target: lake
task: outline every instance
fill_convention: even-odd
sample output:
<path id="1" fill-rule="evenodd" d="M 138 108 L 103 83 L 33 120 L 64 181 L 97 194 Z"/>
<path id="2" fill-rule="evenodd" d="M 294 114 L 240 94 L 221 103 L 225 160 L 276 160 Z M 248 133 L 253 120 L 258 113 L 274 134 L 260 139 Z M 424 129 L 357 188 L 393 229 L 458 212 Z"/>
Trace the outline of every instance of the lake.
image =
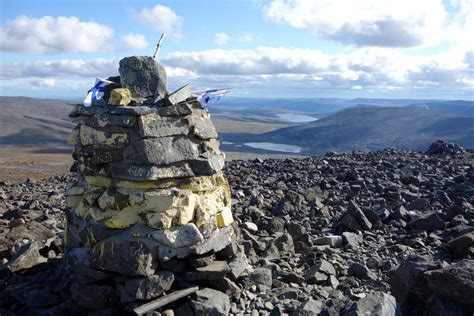
<path id="1" fill-rule="evenodd" d="M 284 113 L 275 114 L 280 118 L 289 121 L 293 123 L 301 123 L 314 121 L 318 120 L 318 118 L 307 115 L 298 114 Z"/>
<path id="2" fill-rule="evenodd" d="M 284 152 L 295 153 L 300 153 L 301 149 L 301 147 L 285 144 L 272 143 L 264 142 L 253 142 L 249 143 L 244 143 L 244 145 L 252 148 L 261 149 L 272 151 Z"/>

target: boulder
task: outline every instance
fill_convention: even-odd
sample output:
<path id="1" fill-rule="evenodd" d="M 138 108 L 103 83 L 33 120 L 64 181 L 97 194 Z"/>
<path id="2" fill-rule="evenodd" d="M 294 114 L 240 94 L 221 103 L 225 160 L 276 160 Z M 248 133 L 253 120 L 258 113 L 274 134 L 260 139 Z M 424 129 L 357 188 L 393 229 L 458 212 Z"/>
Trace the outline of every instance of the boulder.
<path id="1" fill-rule="evenodd" d="M 112 286 L 108 285 L 90 284 L 81 284 L 75 281 L 70 287 L 71 297 L 77 302 L 79 306 L 90 309 L 98 309 L 107 307 L 112 306 L 116 303 L 117 299 L 115 294 L 115 290 Z"/>
<path id="2" fill-rule="evenodd" d="M 430 290 L 438 294 L 439 296 L 444 297 L 461 304 L 474 305 L 474 260 L 465 259 L 441 269 L 431 270 L 424 273 L 424 277 Z"/>
<path id="3" fill-rule="evenodd" d="M 230 301 L 229 296 L 219 291 L 214 290 L 209 288 L 205 288 L 200 290 L 193 294 L 191 298 L 187 299 L 195 315 L 201 315 L 224 316 L 229 314 L 230 308 Z"/>
<path id="4" fill-rule="evenodd" d="M 163 66 L 155 61 L 154 57 L 144 56 L 132 56 L 121 59 L 119 63 L 119 70 L 121 83 L 122 87 L 129 88 L 133 98 L 140 98 L 155 97 L 159 96 L 164 97 L 167 93 L 167 77 L 166 72 Z"/>
<path id="5" fill-rule="evenodd" d="M 346 313 L 344 313 L 344 316 L 362 316 L 366 315 L 377 316 L 402 316 L 403 314 L 399 305 L 394 297 L 388 294 L 381 292 L 373 292 L 368 294 L 363 298 L 353 305 L 350 310 Z"/>

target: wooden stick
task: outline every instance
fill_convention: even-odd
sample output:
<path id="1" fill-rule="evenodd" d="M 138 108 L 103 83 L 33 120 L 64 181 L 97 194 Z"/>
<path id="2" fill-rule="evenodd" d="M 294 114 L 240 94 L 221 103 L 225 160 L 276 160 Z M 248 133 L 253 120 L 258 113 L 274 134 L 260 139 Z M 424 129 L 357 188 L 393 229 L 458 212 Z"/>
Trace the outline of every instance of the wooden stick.
<path id="1" fill-rule="evenodd" d="M 159 298 L 155 300 L 140 306 L 132 310 L 138 315 L 142 315 L 146 313 L 154 310 L 182 298 L 199 290 L 199 287 L 195 286 L 197 287 L 192 287 L 187 289 L 181 290 L 176 291 L 168 295 Z"/>
<path id="2" fill-rule="evenodd" d="M 162 33 L 162 34 L 157 44 L 155 52 L 153 56 L 153 58 L 156 58 L 158 56 L 161 46 L 162 41 L 164 37 L 165 33 Z"/>

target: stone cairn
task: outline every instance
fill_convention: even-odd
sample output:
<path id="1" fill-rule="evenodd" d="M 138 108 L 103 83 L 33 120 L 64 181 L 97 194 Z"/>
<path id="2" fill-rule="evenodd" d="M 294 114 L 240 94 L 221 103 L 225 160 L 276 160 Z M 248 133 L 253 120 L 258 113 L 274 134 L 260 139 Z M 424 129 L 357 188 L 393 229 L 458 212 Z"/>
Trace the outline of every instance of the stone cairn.
<path id="1" fill-rule="evenodd" d="M 181 309 L 191 308 L 197 314 L 211 312 L 217 308 L 227 313 L 230 307 L 228 294 L 238 295 L 240 289 L 234 282 L 246 268 L 245 257 L 237 244 L 231 209 L 231 194 L 229 185 L 221 170 L 224 166 L 224 154 L 220 152 L 216 132 L 207 109 L 191 97 L 189 84 L 170 94 L 167 91 L 167 78 L 164 68 L 151 57 L 132 56 L 120 60 L 119 77 L 108 78 L 112 83 L 105 88 L 104 96 L 87 107 L 79 105 L 69 114 L 76 125 L 69 140 L 74 146 L 74 168 L 80 179 L 71 185 L 67 193 L 67 225 L 65 234 L 66 258 L 75 279 L 70 289 L 73 300 L 83 309 L 115 309 L 131 311 L 138 306 L 169 293 L 198 285 L 200 290 L 179 304 Z M 220 298 L 222 306 L 209 306 L 206 296 L 213 299 Z"/>

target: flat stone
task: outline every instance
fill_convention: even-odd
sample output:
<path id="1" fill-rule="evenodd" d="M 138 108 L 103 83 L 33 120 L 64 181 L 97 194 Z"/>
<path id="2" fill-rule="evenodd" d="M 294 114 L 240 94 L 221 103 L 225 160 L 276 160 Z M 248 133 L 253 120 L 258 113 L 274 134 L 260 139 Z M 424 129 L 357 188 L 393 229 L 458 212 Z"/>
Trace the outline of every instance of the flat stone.
<path id="1" fill-rule="evenodd" d="M 80 129 L 80 133 L 81 143 L 83 146 L 92 145 L 106 145 L 112 147 L 125 147 L 129 142 L 127 133 L 121 133 L 103 132 L 84 125 L 81 125 Z"/>
<path id="2" fill-rule="evenodd" d="M 158 297 L 170 289 L 172 284 L 174 280 L 174 274 L 169 271 L 159 271 L 152 275 L 145 278 L 130 278 L 125 281 L 123 285 L 119 287 L 120 299 L 122 303 L 127 303 L 139 300 L 149 300 Z"/>
<path id="3" fill-rule="evenodd" d="M 133 162 L 137 164 L 146 164 L 165 165 L 182 161 L 192 161 L 198 157 L 198 145 L 193 142 L 189 139 L 181 136 L 175 136 L 173 137 L 167 137 L 148 139 L 143 139 L 138 141 L 133 144 L 136 152 L 132 158 Z M 193 169 L 194 171 L 194 166 L 191 162 Z"/>
<path id="4" fill-rule="evenodd" d="M 136 124 L 137 120 L 138 119 L 134 116 L 128 115 L 113 115 L 106 113 L 102 114 L 100 114 L 96 116 L 94 116 L 95 124 L 93 124 L 99 127 L 104 128 L 114 126 L 118 126 L 128 128 L 132 127 Z"/>
<path id="5" fill-rule="evenodd" d="M 175 227 L 170 229 L 157 231 L 152 234 L 152 237 L 159 242 L 169 247 L 178 248 L 190 246 L 202 241 L 203 237 L 201 233 L 194 223 L 189 223 L 182 226 Z"/>
<path id="6" fill-rule="evenodd" d="M 132 107 L 115 107 L 111 109 L 108 110 L 109 113 L 113 115 L 119 115 L 124 116 L 122 115 L 131 116 L 140 116 L 155 113 L 159 112 L 157 111 L 159 110 L 155 107 L 143 106 L 134 106 Z"/>
<path id="7" fill-rule="evenodd" d="M 175 105 L 167 106 L 159 108 L 159 112 L 158 110 L 159 115 L 164 116 L 186 116 L 192 114 L 192 106 L 187 103 L 183 102 Z"/>
<path id="8" fill-rule="evenodd" d="M 179 135 L 186 135 L 190 132 L 190 127 L 186 119 L 179 117 L 163 117 L 158 115 L 152 114 L 140 116 L 138 120 L 139 132 L 140 137 L 144 138 L 147 137 L 161 137 Z"/>
<path id="9" fill-rule="evenodd" d="M 189 161 L 193 170 L 196 175 L 210 175 L 214 174 L 223 169 L 225 164 L 225 160 L 224 157 L 220 156 L 212 156 L 208 158 L 199 158 L 192 160 Z"/>
<path id="10" fill-rule="evenodd" d="M 192 271 L 186 274 L 185 278 L 189 281 L 209 280 L 218 279 L 222 279 L 230 270 L 230 269 L 226 261 L 214 261 L 209 264 L 203 267 L 199 267 Z"/>
<path id="11" fill-rule="evenodd" d="M 154 274 L 157 263 L 154 248 L 157 244 L 153 244 L 149 239 L 136 238 L 132 240 L 124 239 L 114 236 L 99 242 L 91 250 L 89 260 L 93 268 L 120 273 L 120 274 L 130 276 L 149 276 Z"/>
<path id="12" fill-rule="evenodd" d="M 144 56 L 133 56 L 129 57 L 126 57 L 120 60 L 119 65 L 119 70 L 122 87 L 126 87 L 131 91 L 132 97 L 142 97 L 144 98 L 156 96 L 165 96 L 167 92 L 167 77 L 166 72 L 163 66 L 155 61 L 154 57 Z"/>
<path id="13" fill-rule="evenodd" d="M 230 301 L 229 296 L 219 291 L 214 290 L 209 288 L 204 288 L 204 289 L 197 291 L 188 301 L 195 315 L 199 315 L 228 316 L 230 309 Z"/>
<path id="14" fill-rule="evenodd" d="M 184 101 L 190 97 L 191 97 L 191 87 L 188 83 L 170 94 L 166 97 L 165 98 L 165 103 L 167 106 L 171 105 L 175 105 L 179 103 Z"/>
<path id="15" fill-rule="evenodd" d="M 106 163 L 122 161 L 123 159 L 123 153 L 122 148 L 117 148 L 106 146 L 99 147 L 82 147 L 80 151 L 81 155 L 83 155 L 87 160 L 89 162 L 93 164 L 102 164 Z"/>
<path id="16" fill-rule="evenodd" d="M 117 164 L 111 164 L 111 171 L 112 177 L 122 179 L 133 181 L 150 181 L 164 179 L 174 178 L 191 177 L 195 175 L 188 163 L 182 163 L 166 166 L 158 166 L 131 164 L 115 163 Z"/>

